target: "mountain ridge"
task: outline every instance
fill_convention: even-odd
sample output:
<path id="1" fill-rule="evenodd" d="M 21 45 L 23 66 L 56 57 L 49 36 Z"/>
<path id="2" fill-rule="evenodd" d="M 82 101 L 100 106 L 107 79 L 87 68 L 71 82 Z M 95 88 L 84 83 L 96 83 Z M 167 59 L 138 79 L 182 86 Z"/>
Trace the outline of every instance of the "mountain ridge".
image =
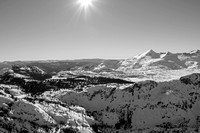
<path id="1" fill-rule="evenodd" d="M 8 69 L 10 69 L 14 65 L 20 65 L 25 66 L 27 65 L 32 66 L 36 66 L 42 69 L 48 73 L 51 73 L 63 71 L 74 71 L 79 70 L 86 71 L 90 71 L 99 73 L 104 72 L 121 72 L 130 73 L 131 71 L 140 70 L 145 70 L 162 69 L 160 70 L 166 69 L 171 70 L 192 69 L 199 69 L 200 67 L 200 50 L 195 50 L 185 53 L 186 52 L 181 53 L 163 52 L 156 52 L 151 49 L 141 54 L 139 54 L 130 58 L 124 59 L 89 59 L 67 60 L 55 60 L 27 61 L 23 61 L 5 62 L 1 62 L 0 65 L 0 73 L 2 73 Z"/>

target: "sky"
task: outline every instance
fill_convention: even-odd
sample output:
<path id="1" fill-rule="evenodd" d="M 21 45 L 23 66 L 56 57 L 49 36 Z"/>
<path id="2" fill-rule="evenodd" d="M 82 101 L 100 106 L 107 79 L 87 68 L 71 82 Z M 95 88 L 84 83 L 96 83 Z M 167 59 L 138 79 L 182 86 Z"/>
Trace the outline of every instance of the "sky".
<path id="1" fill-rule="evenodd" d="M 118 58 L 128 58 L 143 53 L 148 50 L 152 49 L 157 52 L 165 52 L 169 51 L 174 52 L 188 52 L 196 49 L 200 49 L 200 0 L 93 0 L 92 5 L 87 8 L 83 8 L 78 2 L 78 0 L 0 0 L 0 61 L 29 60 L 61 60 L 70 59 L 103 58 L 115 59 Z"/>

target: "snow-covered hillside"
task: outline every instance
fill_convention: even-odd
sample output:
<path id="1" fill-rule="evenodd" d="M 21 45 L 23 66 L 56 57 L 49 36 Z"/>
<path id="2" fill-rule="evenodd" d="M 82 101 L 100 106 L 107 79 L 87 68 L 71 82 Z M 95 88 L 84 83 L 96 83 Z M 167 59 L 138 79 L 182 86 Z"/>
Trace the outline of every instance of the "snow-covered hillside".
<path id="1" fill-rule="evenodd" d="M 192 74 L 192 75 L 181 77 L 180 80 L 176 80 L 168 82 L 162 82 L 158 83 L 153 81 L 145 81 L 136 83 L 127 87 L 119 88 L 116 86 L 108 87 L 110 86 L 99 86 L 91 87 L 84 91 L 85 92 L 63 91 L 57 92 L 56 97 L 63 102 L 74 105 L 78 105 L 84 107 L 95 119 L 101 123 L 104 128 L 98 127 L 104 132 L 108 131 L 110 132 L 114 131 L 131 133 L 134 131 L 147 131 L 149 132 L 155 130 L 159 131 L 170 130 L 182 132 L 191 132 L 192 128 L 198 132 L 198 127 L 200 124 L 200 74 Z"/>
<path id="2" fill-rule="evenodd" d="M 32 97 L 28 95 L 21 94 L 21 91 L 19 87 L 11 85 L 5 85 L 1 84 L 0 87 L 0 133 L 20 133 L 24 132 L 29 133 L 68 133 L 66 132 L 73 133 L 92 133 L 93 131 L 89 124 L 96 123 L 92 116 L 87 116 L 85 109 L 81 107 L 77 106 L 68 106 L 58 101 L 54 101 L 52 97 L 48 100 L 41 98 Z"/>
<path id="3" fill-rule="evenodd" d="M 76 88 L 59 88 L 42 91 L 39 94 L 26 91 L 27 88 L 21 88 L 20 84 L 21 80 L 13 80 L 16 82 L 9 82 L 6 80 L 5 84 L 1 83 L 0 88 L 0 132 L 7 133 L 29 132 L 32 133 L 36 132 L 39 133 L 75 133 L 111 133 L 116 132 L 120 133 L 147 132 L 161 132 L 165 131 L 170 132 L 198 132 L 200 124 L 200 73 L 195 73 L 180 78 L 176 80 L 162 82 L 148 81 L 150 80 L 133 83 L 129 82 L 125 84 L 113 83 L 109 83 L 93 85 L 92 84 L 84 86 L 81 91 Z M 37 85 L 43 86 L 42 83 L 37 84 L 33 82 L 31 87 L 33 87 L 34 91 L 40 91 Z M 25 77 L 19 77 L 23 79 Z M 107 79 L 112 81 L 113 79 Z"/>

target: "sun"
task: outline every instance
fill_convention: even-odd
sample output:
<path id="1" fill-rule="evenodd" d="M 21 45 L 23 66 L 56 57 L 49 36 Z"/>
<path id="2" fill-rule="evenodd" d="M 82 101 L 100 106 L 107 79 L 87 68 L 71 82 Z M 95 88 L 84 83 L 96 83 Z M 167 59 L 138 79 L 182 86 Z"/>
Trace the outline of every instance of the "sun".
<path id="1" fill-rule="evenodd" d="M 92 5 L 92 1 L 94 0 L 78 0 L 78 2 L 82 7 L 86 8 Z"/>

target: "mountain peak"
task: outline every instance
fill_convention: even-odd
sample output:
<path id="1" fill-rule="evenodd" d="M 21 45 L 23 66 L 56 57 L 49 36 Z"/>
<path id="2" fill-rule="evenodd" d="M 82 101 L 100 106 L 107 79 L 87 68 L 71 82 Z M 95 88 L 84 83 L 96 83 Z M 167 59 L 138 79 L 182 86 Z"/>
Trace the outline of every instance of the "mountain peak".
<path id="1" fill-rule="evenodd" d="M 165 55 L 172 55 L 172 53 L 168 51 L 168 53 L 167 51 Z"/>
<path id="2" fill-rule="evenodd" d="M 150 49 L 145 52 L 146 53 L 156 53 L 154 50 Z"/>
<path id="3" fill-rule="evenodd" d="M 164 53 L 161 57 L 163 58 L 167 57 L 171 55 L 173 55 L 173 53 L 172 53 L 168 51 L 169 52 Z"/>
<path id="4" fill-rule="evenodd" d="M 137 59 L 147 57 L 145 56 L 150 56 L 152 58 L 159 58 L 161 56 L 159 55 L 161 54 L 157 53 L 151 49 L 142 54 L 136 56 Z"/>

